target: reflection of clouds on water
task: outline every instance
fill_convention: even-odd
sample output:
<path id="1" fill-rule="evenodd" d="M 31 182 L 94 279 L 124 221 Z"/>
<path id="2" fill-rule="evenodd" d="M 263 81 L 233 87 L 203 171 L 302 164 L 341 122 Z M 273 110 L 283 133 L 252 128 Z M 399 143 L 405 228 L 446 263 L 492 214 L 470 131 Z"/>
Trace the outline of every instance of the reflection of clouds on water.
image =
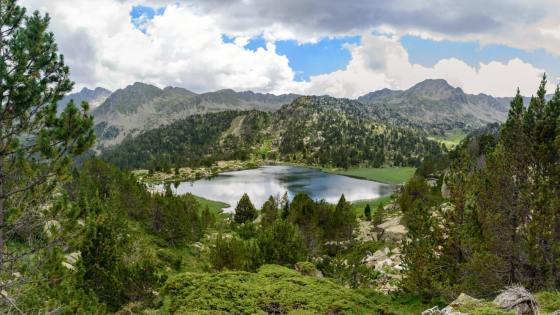
<path id="1" fill-rule="evenodd" d="M 300 192 L 306 193 L 316 200 L 322 199 L 335 204 L 343 193 L 348 201 L 376 198 L 392 192 L 393 187 L 389 185 L 332 174 L 324 173 L 313 169 L 285 166 L 267 166 L 256 169 L 223 173 L 213 178 L 190 182 L 183 182 L 173 190 L 178 194 L 184 194 L 189 192 L 208 199 L 221 201 L 229 203 L 231 207 L 224 210 L 232 212 L 243 193 L 247 193 L 255 206 L 260 208 L 270 195 L 274 196 L 283 195 L 287 190 L 290 199 Z"/>

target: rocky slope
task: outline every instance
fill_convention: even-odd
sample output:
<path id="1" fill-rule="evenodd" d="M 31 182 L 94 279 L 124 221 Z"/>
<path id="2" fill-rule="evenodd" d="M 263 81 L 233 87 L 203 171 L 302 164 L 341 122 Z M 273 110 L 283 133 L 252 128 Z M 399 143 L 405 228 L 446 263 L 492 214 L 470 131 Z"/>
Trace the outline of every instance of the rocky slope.
<path id="1" fill-rule="evenodd" d="M 172 87 L 161 89 L 152 85 L 141 83 L 136 83 L 125 88 L 116 91 L 100 106 L 93 111 L 95 120 L 99 147 L 107 147 L 119 143 L 128 135 L 135 135 L 143 131 L 152 129 L 192 115 L 230 110 L 248 110 L 257 109 L 263 111 L 274 111 L 282 105 L 293 101 L 298 96 L 293 94 L 281 95 L 264 94 L 249 92 L 236 92 L 232 90 L 222 90 L 209 93 L 197 94 L 185 89 Z"/>
<path id="2" fill-rule="evenodd" d="M 370 107 L 383 108 L 397 114 L 396 119 L 400 116 L 402 120 L 408 120 L 414 124 L 423 126 L 431 132 L 436 134 L 456 128 L 464 129 L 466 131 L 481 127 L 489 123 L 504 121 L 508 111 L 510 98 L 496 98 L 483 94 L 474 95 L 465 93 L 459 88 L 455 88 L 442 79 L 430 80 L 423 81 L 404 91 L 398 91 L 386 89 L 366 94 L 358 98 L 358 101 Z"/>
<path id="3" fill-rule="evenodd" d="M 298 96 L 294 94 L 277 95 L 256 93 L 248 91 L 242 92 L 227 90 L 198 94 L 182 88 L 170 87 L 162 89 L 152 85 L 141 83 L 136 83 L 113 93 L 99 106 L 93 112 L 96 122 L 96 129 L 98 136 L 98 149 L 120 143 L 128 135 L 136 135 L 144 131 L 163 126 L 192 115 L 231 110 L 257 110 L 267 112 L 277 111 L 284 105 L 293 102 Z M 440 79 L 423 81 L 404 91 L 384 89 L 364 95 L 355 100 L 347 100 L 344 105 L 350 116 L 364 117 L 393 126 L 408 127 L 426 132 L 432 135 L 443 135 L 452 130 L 461 130 L 466 133 L 490 123 L 500 122 L 504 120 L 507 114 L 511 98 L 496 98 L 483 94 L 468 94 Z M 344 108 L 332 108 L 339 112 Z"/>
<path id="4" fill-rule="evenodd" d="M 372 118 L 360 102 L 324 96 L 303 96 L 284 106 L 280 110 L 271 113 L 262 111 L 228 111 L 190 116 L 167 125 L 143 132 L 104 152 L 104 157 L 116 165 L 132 169 L 139 168 L 154 168 L 181 167 L 209 163 L 213 161 L 237 159 L 245 160 L 253 158 L 306 163 L 312 165 L 330 165 L 338 167 L 348 167 L 352 165 L 365 164 L 377 167 L 385 165 L 417 165 L 424 157 L 441 154 L 443 149 L 439 143 L 428 139 L 424 133 L 409 128 L 396 126 Z"/>

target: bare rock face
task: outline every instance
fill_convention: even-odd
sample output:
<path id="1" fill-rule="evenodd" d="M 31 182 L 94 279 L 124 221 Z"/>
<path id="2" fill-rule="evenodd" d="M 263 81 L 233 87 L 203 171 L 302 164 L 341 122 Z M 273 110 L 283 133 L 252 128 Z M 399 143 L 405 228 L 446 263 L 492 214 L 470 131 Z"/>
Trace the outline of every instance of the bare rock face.
<path id="1" fill-rule="evenodd" d="M 500 294 L 494 299 L 494 303 L 501 309 L 507 311 L 515 310 L 519 315 L 533 315 L 539 313 L 538 304 L 537 300 L 535 298 L 528 290 L 521 286 L 512 286 L 507 288 Z"/>

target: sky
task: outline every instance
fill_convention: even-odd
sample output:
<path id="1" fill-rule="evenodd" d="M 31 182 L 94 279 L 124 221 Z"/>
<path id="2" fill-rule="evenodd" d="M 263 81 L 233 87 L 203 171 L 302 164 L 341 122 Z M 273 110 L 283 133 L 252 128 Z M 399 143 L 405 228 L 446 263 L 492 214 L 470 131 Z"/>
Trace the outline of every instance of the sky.
<path id="1" fill-rule="evenodd" d="M 498 96 L 512 96 L 518 87 L 525 96 L 534 93 L 544 72 L 548 75 L 550 92 L 560 80 L 560 0 L 348 0 L 106 0 L 19 0 L 30 10 L 38 10 L 51 16 L 50 30 L 55 34 L 60 52 L 64 55 L 77 89 L 99 86 L 115 90 L 139 81 L 163 87 L 176 86 L 199 92 L 229 89 L 271 93 L 329 94 L 333 96 L 353 98 L 382 88 L 405 89 L 427 78 L 441 78 L 469 93 L 482 93 Z"/>

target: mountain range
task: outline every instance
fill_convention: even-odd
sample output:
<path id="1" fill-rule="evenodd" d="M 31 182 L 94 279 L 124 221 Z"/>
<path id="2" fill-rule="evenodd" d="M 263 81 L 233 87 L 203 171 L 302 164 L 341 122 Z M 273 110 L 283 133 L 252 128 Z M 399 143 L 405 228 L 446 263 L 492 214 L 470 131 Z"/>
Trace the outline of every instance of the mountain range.
<path id="1" fill-rule="evenodd" d="M 102 88 L 91 90 L 85 88 L 78 93 L 67 96 L 61 103 L 62 108 L 72 97 L 76 102 L 89 101 L 93 110 L 98 138 L 98 149 L 110 147 L 121 142 L 128 136 L 135 136 L 144 131 L 164 126 L 192 115 L 233 110 L 245 111 L 254 110 L 273 112 L 296 100 L 301 95 L 293 94 L 280 95 L 256 93 L 250 91 L 238 92 L 229 89 L 206 93 L 198 94 L 183 88 L 173 87 L 159 88 L 153 85 L 138 82 L 121 89 L 111 92 Z M 396 90 L 384 89 L 366 94 L 353 101 L 360 115 L 364 115 L 376 121 L 422 130 L 429 134 L 442 136 L 452 130 L 459 129 L 466 132 L 479 128 L 489 123 L 500 122 L 504 120 L 507 114 L 511 98 L 498 98 L 483 94 L 467 94 L 460 88 L 452 86 L 442 79 L 428 79 L 417 84 L 406 90 Z"/>
<path id="2" fill-rule="evenodd" d="M 501 122 L 506 118 L 511 98 L 497 98 L 484 94 L 467 94 L 460 88 L 451 86 L 444 79 L 428 79 L 417 84 L 405 91 L 384 89 L 361 96 L 357 100 L 366 105 L 374 107 L 383 107 L 436 134 L 456 128 L 468 131 L 482 127 L 488 123 Z"/>

